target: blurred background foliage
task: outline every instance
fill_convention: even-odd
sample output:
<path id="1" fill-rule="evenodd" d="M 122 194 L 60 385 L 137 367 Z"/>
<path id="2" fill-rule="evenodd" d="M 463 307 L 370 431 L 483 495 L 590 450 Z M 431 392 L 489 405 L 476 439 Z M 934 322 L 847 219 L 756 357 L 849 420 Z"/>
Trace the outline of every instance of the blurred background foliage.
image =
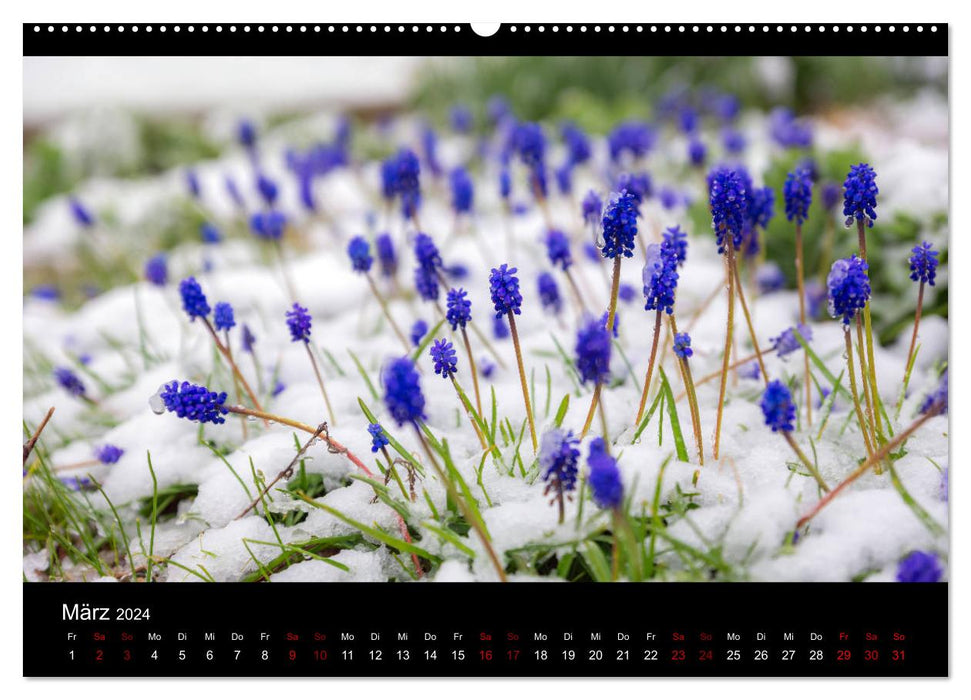
<path id="1" fill-rule="evenodd" d="M 456 103 L 468 104 L 476 113 L 476 124 L 485 124 L 485 107 L 490 96 L 505 95 L 517 116 L 529 120 L 568 118 L 593 133 L 604 133 L 619 119 L 651 116 L 651 106 L 668 93 L 687 87 L 704 87 L 736 95 L 745 108 L 769 108 L 783 104 L 799 113 L 818 112 L 837 105 L 842 107 L 888 95 L 903 96 L 930 86 L 946 91 L 946 72 L 936 77 L 930 59 L 897 57 L 740 57 L 531 56 L 525 57 L 476 57 L 465 60 L 431 60 L 417 82 L 412 105 L 430 112 L 444 124 L 450 107 Z"/>

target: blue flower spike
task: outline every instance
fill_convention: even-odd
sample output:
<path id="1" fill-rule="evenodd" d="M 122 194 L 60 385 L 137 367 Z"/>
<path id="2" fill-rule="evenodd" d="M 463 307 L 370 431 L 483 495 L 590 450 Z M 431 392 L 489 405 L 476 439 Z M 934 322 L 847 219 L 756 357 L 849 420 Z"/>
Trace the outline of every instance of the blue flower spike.
<path id="1" fill-rule="evenodd" d="M 452 343 L 444 339 L 435 339 L 432 344 L 429 353 L 434 363 L 434 373 L 448 380 L 457 372 L 457 356 Z"/>
<path id="2" fill-rule="evenodd" d="M 767 384 L 760 403 L 766 425 L 774 432 L 781 433 L 799 459 L 823 491 L 828 492 L 829 488 L 816 467 L 808 458 L 798 445 L 791 433 L 795 428 L 794 423 L 796 416 L 796 411 L 791 392 L 785 384 L 779 380 L 773 380 Z"/>
<path id="3" fill-rule="evenodd" d="M 160 396 L 164 404 L 165 410 L 175 413 L 178 417 L 201 423 L 221 424 L 225 422 L 223 416 L 229 412 L 228 408 L 224 405 L 227 398 L 226 392 L 216 393 L 201 385 L 195 385 L 185 381 L 180 384 L 177 380 L 173 380 L 162 388 Z"/>
<path id="4" fill-rule="evenodd" d="M 605 441 L 601 437 L 596 437 L 590 442 L 587 462 L 589 470 L 588 479 L 593 499 L 597 506 L 603 509 L 619 512 L 623 502 L 624 491 L 619 469 L 616 460 L 608 454 Z"/>
<path id="5" fill-rule="evenodd" d="M 183 308 L 192 320 L 200 317 L 204 319 L 207 318 L 211 310 L 201 286 L 194 277 L 188 277 L 180 282 L 179 290 L 182 301 Z"/>
<path id="6" fill-rule="evenodd" d="M 551 503 L 558 503 L 559 523 L 564 523 L 565 507 L 565 500 L 568 494 L 575 490 L 578 472 L 578 463 L 580 455 L 579 441 L 572 432 L 554 428 L 543 435 L 538 456 L 538 462 L 542 479 L 547 483 L 544 495 L 554 494 Z"/>
<path id="7" fill-rule="evenodd" d="M 510 334 L 513 340 L 528 424 L 534 453 L 538 450 L 538 445 L 529 394 L 527 379 L 515 320 L 515 316 L 520 314 L 523 298 L 520 292 L 519 278 L 516 276 L 517 268 L 511 268 L 505 263 L 498 268 L 492 268 L 490 276 L 490 295 L 496 312 L 495 316 L 497 325 L 504 315 L 508 321 Z"/>
<path id="8" fill-rule="evenodd" d="M 846 226 L 850 227 L 855 219 L 861 229 L 864 225 L 871 228 L 877 217 L 875 209 L 877 205 L 876 198 L 879 192 L 876 182 L 876 173 L 870 165 L 865 163 L 851 166 L 844 184 L 844 198 L 843 215 L 846 219 Z"/>

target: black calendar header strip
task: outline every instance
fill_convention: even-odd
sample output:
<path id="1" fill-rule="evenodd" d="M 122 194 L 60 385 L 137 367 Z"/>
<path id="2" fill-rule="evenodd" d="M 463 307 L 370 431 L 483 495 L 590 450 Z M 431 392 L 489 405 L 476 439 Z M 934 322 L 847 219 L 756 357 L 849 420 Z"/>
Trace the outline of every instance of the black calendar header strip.
<path id="1" fill-rule="evenodd" d="M 705 23 L 661 24 L 503 24 L 493 36 L 479 36 L 469 24 L 328 24 L 324 23 L 234 24 L 23 24 L 24 56 L 51 55 L 67 56 L 276 55 L 644 55 L 701 56 L 745 55 L 948 56 L 948 24 L 709 24 Z"/>

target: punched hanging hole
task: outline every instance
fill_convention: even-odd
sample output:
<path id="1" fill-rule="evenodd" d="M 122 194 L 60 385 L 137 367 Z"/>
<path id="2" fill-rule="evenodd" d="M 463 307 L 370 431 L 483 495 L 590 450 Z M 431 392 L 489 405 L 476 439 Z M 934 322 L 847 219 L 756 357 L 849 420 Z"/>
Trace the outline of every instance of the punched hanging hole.
<path id="1" fill-rule="evenodd" d="M 501 26 L 501 23 L 484 23 L 479 22 L 470 24 L 472 29 L 477 35 L 484 37 L 488 37 L 492 36 L 498 32 Z"/>

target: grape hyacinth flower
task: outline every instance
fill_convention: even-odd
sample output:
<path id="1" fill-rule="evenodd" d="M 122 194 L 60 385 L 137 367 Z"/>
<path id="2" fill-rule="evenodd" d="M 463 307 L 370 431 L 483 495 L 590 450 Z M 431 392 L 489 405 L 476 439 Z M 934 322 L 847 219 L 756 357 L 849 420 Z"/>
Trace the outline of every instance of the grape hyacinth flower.
<path id="1" fill-rule="evenodd" d="M 396 170 L 395 191 L 401 200 L 403 217 L 414 220 L 416 228 L 418 227 L 417 214 L 421 204 L 421 197 L 419 176 L 420 172 L 420 163 L 417 155 L 411 149 L 402 149 L 396 156 Z"/>
<path id="2" fill-rule="evenodd" d="M 361 236 L 355 236 L 350 241 L 348 245 L 347 252 L 352 264 L 352 269 L 356 272 L 368 274 L 373 263 L 373 258 L 370 254 L 370 248 L 366 239 Z"/>
<path id="3" fill-rule="evenodd" d="M 565 234 L 561 231 L 556 229 L 551 229 L 546 232 L 545 243 L 548 257 L 551 264 L 554 268 L 558 267 L 565 271 L 572 265 L 573 261 L 570 249 L 569 240 Z"/>
<path id="4" fill-rule="evenodd" d="M 286 216 L 282 212 L 275 210 L 269 211 L 261 211 L 253 214 L 250 220 L 250 227 L 253 233 L 259 238 L 267 241 L 276 242 L 280 241 L 282 237 L 287 224 Z"/>
<path id="5" fill-rule="evenodd" d="M 218 302 L 215 306 L 214 311 L 213 322 L 214 326 L 217 331 L 221 330 L 228 331 L 236 325 L 233 308 L 228 302 Z"/>
<path id="6" fill-rule="evenodd" d="M 256 181 L 256 189 L 268 209 L 273 209 L 279 194 L 279 189 L 275 181 L 266 176 L 262 173 L 258 173 Z"/>
<path id="7" fill-rule="evenodd" d="M 457 370 L 457 357 L 453 345 L 445 339 L 435 339 L 430 349 L 430 355 L 434 363 L 434 373 L 448 380 Z"/>
<path id="8" fill-rule="evenodd" d="M 112 444 L 105 444 L 95 449 L 95 455 L 98 461 L 106 465 L 116 464 L 126 451 Z"/>
<path id="9" fill-rule="evenodd" d="M 180 282 L 179 290 L 182 301 L 183 308 L 189 316 L 191 321 L 199 317 L 206 319 L 211 311 L 204 293 L 200 285 L 195 278 L 190 276 Z"/>
<path id="10" fill-rule="evenodd" d="M 745 149 L 747 145 L 747 140 L 740 130 L 727 126 L 722 129 L 721 136 L 723 146 L 727 152 L 732 155 L 737 155 L 742 153 Z"/>
<path id="11" fill-rule="evenodd" d="M 545 241 L 548 259 L 553 267 L 561 269 L 565 276 L 572 292 L 578 309 L 582 313 L 586 311 L 586 305 L 572 272 L 570 269 L 573 264 L 573 260 L 568 237 L 561 230 L 551 229 L 546 234 Z"/>
<path id="12" fill-rule="evenodd" d="M 919 412 L 925 415 L 942 415 L 948 413 L 948 371 L 944 370 L 939 382 L 938 387 L 928 394 L 925 398 L 920 407 Z"/>
<path id="13" fill-rule="evenodd" d="M 657 136 L 651 126 L 646 123 L 630 121 L 619 124 L 609 133 L 607 139 L 610 158 L 612 162 L 618 163 L 626 152 L 635 160 L 646 156 L 653 148 Z"/>
<path id="14" fill-rule="evenodd" d="M 747 214 L 747 193 L 742 179 L 737 171 L 725 168 L 713 171 L 709 176 L 710 204 L 719 253 L 723 253 L 728 248 L 738 249 L 741 244 L 743 228 Z"/>
<path id="15" fill-rule="evenodd" d="M 447 293 L 446 304 L 446 320 L 450 325 L 453 331 L 460 330 L 472 377 L 477 409 L 480 415 L 482 414 L 481 400 L 478 379 L 478 374 L 466 328 L 471 321 L 471 303 L 467 298 L 467 293 L 463 288 L 453 289 Z"/>
<path id="16" fill-rule="evenodd" d="M 678 249 L 675 236 L 669 228 L 670 235 L 662 239 L 662 243 L 648 245 L 646 252 L 646 263 L 642 272 L 643 290 L 646 301 L 644 310 L 655 311 L 654 325 L 650 355 L 640 402 L 634 424 L 639 425 L 645 409 L 656 359 L 660 331 L 664 312 L 670 316 L 673 312 L 676 290 L 679 277 L 677 270 L 678 264 Z"/>
<path id="17" fill-rule="evenodd" d="M 829 312 L 832 317 L 841 319 L 844 327 L 848 326 L 866 304 L 870 297 L 871 289 L 867 271 L 869 266 L 865 261 L 854 254 L 849 258 L 836 260 L 833 264 L 827 279 L 829 306 Z"/>
<path id="18" fill-rule="evenodd" d="M 876 197 L 880 192 L 875 182 L 876 174 L 871 165 L 864 163 L 852 166 L 844 183 L 844 196 L 843 215 L 846 219 L 847 228 L 856 220 L 860 229 L 865 225 L 871 228 L 877 217 L 875 210 L 877 205 Z M 861 249 L 861 256 L 866 259 L 865 249 Z"/>
<path id="19" fill-rule="evenodd" d="M 83 228 L 90 228 L 95 224 L 95 219 L 86 206 L 76 197 L 70 197 L 68 201 L 70 212 L 76 223 Z"/>
<path id="20" fill-rule="evenodd" d="M 592 226 L 598 225 L 602 219 L 602 215 L 603 203 L 599 195 L 595 191 L 591 190 L 585 195 L 581 203 L 581 211 L 582 217 L 585 223 Z"/>
<path id="21" fill-rule="evenodd" d="M 583 130 L 571 123 L 565 123 L 561 129 L 561 135 L 567 150 L 567 162 L 572 166 L 580 165 L 588 161 L 591 156 L 591 148 L 589 139 Z"/>
<path id="22" fill-rule="evenodd" d="M 509 337 L 510 335 L 509 327 L 504 317 L 495 317 L 493 320 L 493 336 L 498 340 L 503 340 Z"/>
<path id="23" fill-rule="evenodd" d="M 578 331 L 576 347 L 576 367 L 582 383 L 591 382 L 598 385 L 607 382 L 610 378 L 611 334 L 600 320 L 589 317 Z"/>
<path id="24" fill-rule="evenodd" d="M 402 357 L 391 361 L 386 364 L 382 373 L 382 382 L 385 391 L 384 398 L 385 405 L 392 417 L 400 427 L 409 424 L 414 424 L 425 419 L 424 409 L 425 405 L 425 400 L 421 389 L 419 376 L 414 364 L 410 358 Z"/>
<path id="25" fill-rule="evenodd" d="M 428 331 L 428 324 L 422 319 L 418 319 L 413 323 L 410 333 L 410 338 L 414 346 L 416 347 L 420 345 L 422 340 Z"/>
<path id="26" fill-rule="evenodd" d="M 380 424 L 376 423 L 370 423 L 367 429 L 371 437 L 371 452 L 376 453 L 383 450 L 386 446 L 390 444 L 388 438 Z"/>
<path id="27" fill-rule="evenodd" d="M 220 232 L 216 226 L 208 222 L 203 222 L 200 226 L 200 236 L 203 243 L 209 245 L 218 244 L 222 239 Z"/>
<path id="28" fill-rule="evenodd" d="M 594 501 L 600 508 L 619 511 L 623 501 L 623 486 L 616 460 L 608 454 L 605 441 L 601 437 L 596 437 L 589 443 L 588 464 L 589 469 L 588 480 Z"/>
<path id="29" fill-rule="evenodd" d="M 600 399 L 602 387 L 610 378 L 610 362 L 612 347 L 611 333 L 603 320 L 588 316 L 578 330 L 575 349 L 576 355 L 575 365 L 582 384 L 590 382 L 594 383 L 594 389 L 587 415 L 580 437 L 584 437 L 589 430 Z M 603 429 L 606 433 L 606 423 Z M 601 415 L 603 419 L 602 406 Z"/>
<path id="30" fill-rule="evenodd" d="M 326 405 L 331 424 L 336 424 L 336 420 L 316 358 L 310 346 L 310 341 L 312 322 L 312 318 L 307 309 L 295 301 L 292 307 L 285 315 L 292 342 L 302 342 L 305 348 Z"/>
<path id="31" fill-rule="evenodd" d="M 808 212 L 812 199 L 812 182 L 809 171 L 805 169 L 797 169 L 788 174 L 783 188 L 786 218 L 790 221 L 795 221 L 797 227 L 801 226 L 808 218 Z"/>
<path id="32" fill-rule="evenodd" d="M 812 339 L 812 331 L 810 327 L 804 324 L 800 323 L 795 326 L 786 329 L 776 337 L 769 340 L 772 345 L 772 351 L 776 352 L 779 358 L 783 358 L 803 348 L 796 336 L 796 331 L 808 344 Z"/>
<path id="33" fill-rule="evenodd" d="M 467 171 L 463 168 L 459 167 L 452 170 L 450 174 L 451 204 L 456 216 L 471 213 L 473 205 L 474 189 L 473 182 Z"/>
<path id="34" fill-rule="evenodd" d="M 145 264 L 144 273 L 146 280 L 155 286 L 162 287 L 166 285 L 168 278 L 168 274 L 167 259 L 164 253 L 159 253 L 148 259 Z"/>
<path id="35" fill-rule="evenodd" d="M 905 366 L 905 374 L 896 412 L 898 416 L 907 387 L 914 362 L 916 358 L 915 353 L 917 336 L 922 313 L 925 285 L 935 286 L 938 251 L 933 250 L 932 245 L 926 241 L 912 248 L 912 254 L 908 261 L 910 268 L 910 279 L 919 283 L 918 299 L 916 304 L 914 325 Z"/>
<path id="36" fill-rule="evenodd" d="M 225 422 L 224 416 L 229 412 L 228 408 L 224 405 L 227 397 L 226 392 L 216 393 L 201 385 L 195 385 L 185 381 L 180 384 L 177 380 L 173 380 L 164 386 L 159 395 L 164 405 L 164 410 L 175 413 L 178 417 L 201 423 L 221 424 Z"/>
<path id="37" fill-rule="evenodd" d="M 471 131 L 473 126 L 473 116 L 471 111 L 466 105 L 458 104 L 452 107 L 450 113 L 450 122 L 453 130 L 459 133 L 467 133 Z"/>
<path id="38" fill-rule="evenodd" d="M 578 463 L 580 455 L 579 447 L 579 439 L 575 438 L 572 432 L 554 428 L 543 435 L 538 458 L 541 476 L 547 484 L 543 495 L 554 494 L 551 503 L 556 502 L 558 506 L 558 521 L 561 525 L 564 521 L 565 499 L 567 494 L 575 490 L 578 470 Z"/>
<path id="39" fill-rule="evenodd" d="M 699 168 L 703 167 L 707 158 L 707 148 L 703 141 L 696 137 L 692 137 L 688 144 L 688 160 L 692 167 Z"/>
<path id="40" fill-rule="evenodd" d="M 394 244 L 390 234 L 386 233 L 381 233 L 376 237 L 375 244 L 378 261 L 382 276 L 389 278 L 393 278 L 396 276 L 398 267 L 398 259 Z"/>
<path id="41" fill-rule="evenodd" d="M 446 301 L 446 319 L 454 331 L 460 328 L 464 329 L 466 325 L 471 319 L 471 303 L 467 298 L 467 292 L 463 289 L 459 288 L 449 290 Z"/>
<path id="42" fill-rule="evenodd" d="M 539 297 L 544 310 L 551 312 L 554 316 L 559 315 L 562 309 L 562 301 L 556 281 L 551 274 L 547 272 L 542 272 L 537 279 Z"/>
<path id="43" fill-rule="evenodd" d="M 943 572 L 936 555 L 930 552 L 914 551 L 899 562 L 895 579 L 901 583 L 935 583 L 941 580 Z"/>
<path id="44" fill-rule="evenodd" d="M 781 268 L 774 261 L 767 261 L 758 267 L 755 273 L 755 278 L 756 286 L 760 294 L 765 295 L 779 291 L 785 288 L 786 280 L 785 276 Z"/>
<path id="45" fill-rule="evenodd" d="M 53 375 L 58 384 L 70 395 L 89 401 L 92 401 L 87 395 L 85 386 L 81 380 L 74 371 L 69 368 L 63 367 L 58 367 L 54 369 Z"/>
<path id="46" fill-rule="evenodd" d="M 190 168 L 185 170 L 184 175 L 185 183 L 190 196 L 194 199 L 199 200 L 201 197 L 201 188 L 196 171 Z"/>
<path id="47" fill-rule="evenodd" d="M 312 319 L 307 308 L 301 306 L 297 303 L 294 303 L 291 309 L 285 313 L 288 328 L 293 342 L 309 342 L 311 333 Z"/>
<path id="48" fill-rule="evenodd" d="M 693 355 L 693 351 L 691 347 L 691 339 L 689 334 L 685 333 L 679 333 L 674 337 L 673 344 L 673 349 L 675 356 L 681 359 L 685 359 L 689 358 Z"/>
<path id="49" fill-rule="evenodd" d="M 516 325 L 515 316 L 521 314 L 521 305 L 523 300 L 519 287 L 519 279 L 515 275 L 517 268 L 510 268 L 504 263 L 498 268 L 492 268 L 490 276 L 490 294 L 496 313 L 494 317 L 498 320 L 504 316 L 509 324 L 509 330 L 513 340 L 523 396 L 534 454 L 538 447 L 526 375 L 523 363 L 521 348 Z"/>
<path id="50" fill-rule="evenodd" d="M 621 302 L 630 303 L 636 299 L 637 295 L 637 290 L 635 286 L 627 283 L 621 282 L 619 289 L 618 298 Z"/>
<path id="51" fill-rule="evenodd" d="M 760 403 L 766 425 L 774 432 L 781 433 L 799 459 L 809 472 L 823 491 L 828 492 L 829 488 L 816 468 L 799 447 L 791 434 L 794 429 L 794 424 L 796 413 L 790 390 L 785 384 L 778 380 L 773 380 L 767 385 Z"/>

